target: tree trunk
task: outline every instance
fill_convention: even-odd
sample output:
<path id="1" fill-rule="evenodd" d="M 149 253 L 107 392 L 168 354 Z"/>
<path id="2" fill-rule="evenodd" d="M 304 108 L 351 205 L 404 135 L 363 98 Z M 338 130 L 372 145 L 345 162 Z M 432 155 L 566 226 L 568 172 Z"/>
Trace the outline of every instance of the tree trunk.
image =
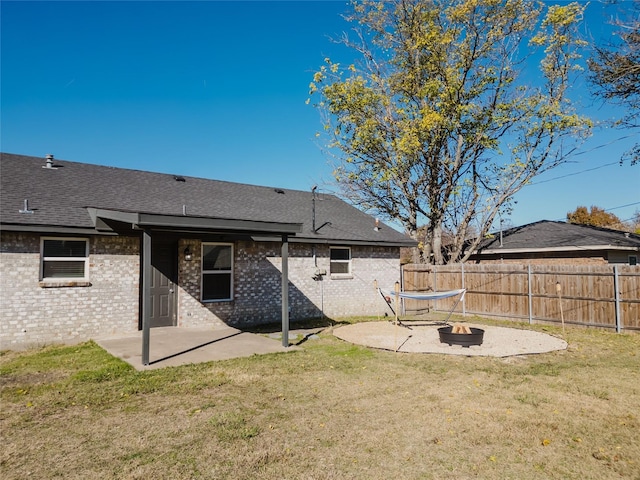
<path id="1" fill-rule="evenodd" d="M 444 263 L 442 252 L 442 226 L 439 221 L 433 228 L 432 246 L 433 256 L 433 264 L 440 265 Z"/>
<path id="2" fill-rule="evenodd" d="M 405 225 L 405 229 L 406 228 L 410 237 L 420 245 L 419 233 L 417 225 L 417 215 L 415 211 L 410 211 L 408 222 Z M 423 250 L 424 249 L 419 246 L 412 248 L 412 263 L 424 263 Z"/>

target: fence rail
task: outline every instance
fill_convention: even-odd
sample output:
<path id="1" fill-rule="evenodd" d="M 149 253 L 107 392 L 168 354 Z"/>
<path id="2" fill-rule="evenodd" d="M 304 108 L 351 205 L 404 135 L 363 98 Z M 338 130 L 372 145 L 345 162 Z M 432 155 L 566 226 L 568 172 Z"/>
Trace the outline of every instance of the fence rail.
<path id="1" fill-rule="evenodd" d="M 403 266 L 402 275 L 403 290 L 413 292 L 443 291 L 465 288 L 467 292 L 463 301 L 454 309 L 457 313 L 525 320 L 532 322 L 561 322 L 564 318 L 564 323 L 614 329 L 618 332 L 635 330 L 640 332 L 640 266 L 616 265 L 595 266 L 488 264 L 484 265 L 460 264 L 438 266 L 419 264 L 408 264 Z M 452 308 L 454 299 L 447 299 L 429 302 L 406 299 L 404 305 L 405 313 L 419 313 L 428 309 L 439 310 L 448 310 Z"/>

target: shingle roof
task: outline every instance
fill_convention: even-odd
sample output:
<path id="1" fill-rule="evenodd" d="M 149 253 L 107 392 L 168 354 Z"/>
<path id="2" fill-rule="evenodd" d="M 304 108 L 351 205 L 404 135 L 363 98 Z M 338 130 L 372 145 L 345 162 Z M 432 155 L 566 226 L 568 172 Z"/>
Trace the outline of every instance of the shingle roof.
<path id="1" fill-rule="evenodd" d="M 2 153 L 0 165 L 1 186 L 0 191 L 1 222 L 3 226 L 18 225 L 90 228 L 94 226 L 87 209 L 91 207 L 117 211 L 180 216 L 186 211 L 187 215 L 195 217 L 266 222 L 303 223 L 303 231 L 296 238 L 323 241 L 361 242 L 374 244 L 411 246 L 415 243 L 408 237 L 383 224 L 374 232 L 374 219 L 335 196 L 322 193 L 316 194 L 316 228 L 330 221 L 314 235 L 312 225 L 312 192 L 235 183 L 192 177 L 187 177 L 59 160 L 55 159 L 53 165 L 57 168 L 45 168 L 45 158 Z M 26 199 L 33 214 L 21 214 Z"/>
<path id="2" fill-rule="evenodd" d="M 640 235 L 602 228 L 567 223 L 555 221 L 542 220 L 534 223 L 508 229 L 502 232 L 502 246 L 500 246 L 500 232 L 493 233 L 492 238 L 485 239 L 477 250 L 485 252 L 489 250 L 510 250 L 515 249 L 530 250 L 575 247 L 580 248 L 589 247 L 616 248 L 621 247 L 640 248 Z"/>

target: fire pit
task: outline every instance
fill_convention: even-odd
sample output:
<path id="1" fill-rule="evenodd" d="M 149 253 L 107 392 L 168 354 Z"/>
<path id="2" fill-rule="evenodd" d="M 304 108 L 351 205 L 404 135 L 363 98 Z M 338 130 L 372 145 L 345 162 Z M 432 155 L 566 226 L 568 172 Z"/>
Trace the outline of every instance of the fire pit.
<path id="1" fill-rule="evenodd" d="M 473 345 L 481 345 L 483 342 L 484 329 L 468 327 L 460 328 L 456 328 L 453 326 L 438 328 L 440 341 L 442 343 L 446 343 L 450 346 L 455 345 L 460 345 L 467 348 Z"/>

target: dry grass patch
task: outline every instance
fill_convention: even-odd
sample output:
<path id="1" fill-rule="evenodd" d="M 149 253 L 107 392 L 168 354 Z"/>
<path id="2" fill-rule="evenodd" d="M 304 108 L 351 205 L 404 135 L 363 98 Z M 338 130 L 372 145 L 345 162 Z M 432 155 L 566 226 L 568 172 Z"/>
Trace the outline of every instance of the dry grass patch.
<path id="1" fill-rule="evenodd" d="M 139 372 L 90 343 L 72 347 L 52 347 L 37 351 L 0 355 L 2 387 L 0 474 L 1 478 L 65 478 L 342 479 L 356 478 L 451 479 L 479 478 L 488 479 L 574 479 L 640 478 L 639 369 L 640 336 L 569 328 L 566 336 L 570 346 L 567 351 L 508 359 L 391 353 L 347 344 L 326 333 L 304 343 L 300 351 L 190 366 Z"/>

